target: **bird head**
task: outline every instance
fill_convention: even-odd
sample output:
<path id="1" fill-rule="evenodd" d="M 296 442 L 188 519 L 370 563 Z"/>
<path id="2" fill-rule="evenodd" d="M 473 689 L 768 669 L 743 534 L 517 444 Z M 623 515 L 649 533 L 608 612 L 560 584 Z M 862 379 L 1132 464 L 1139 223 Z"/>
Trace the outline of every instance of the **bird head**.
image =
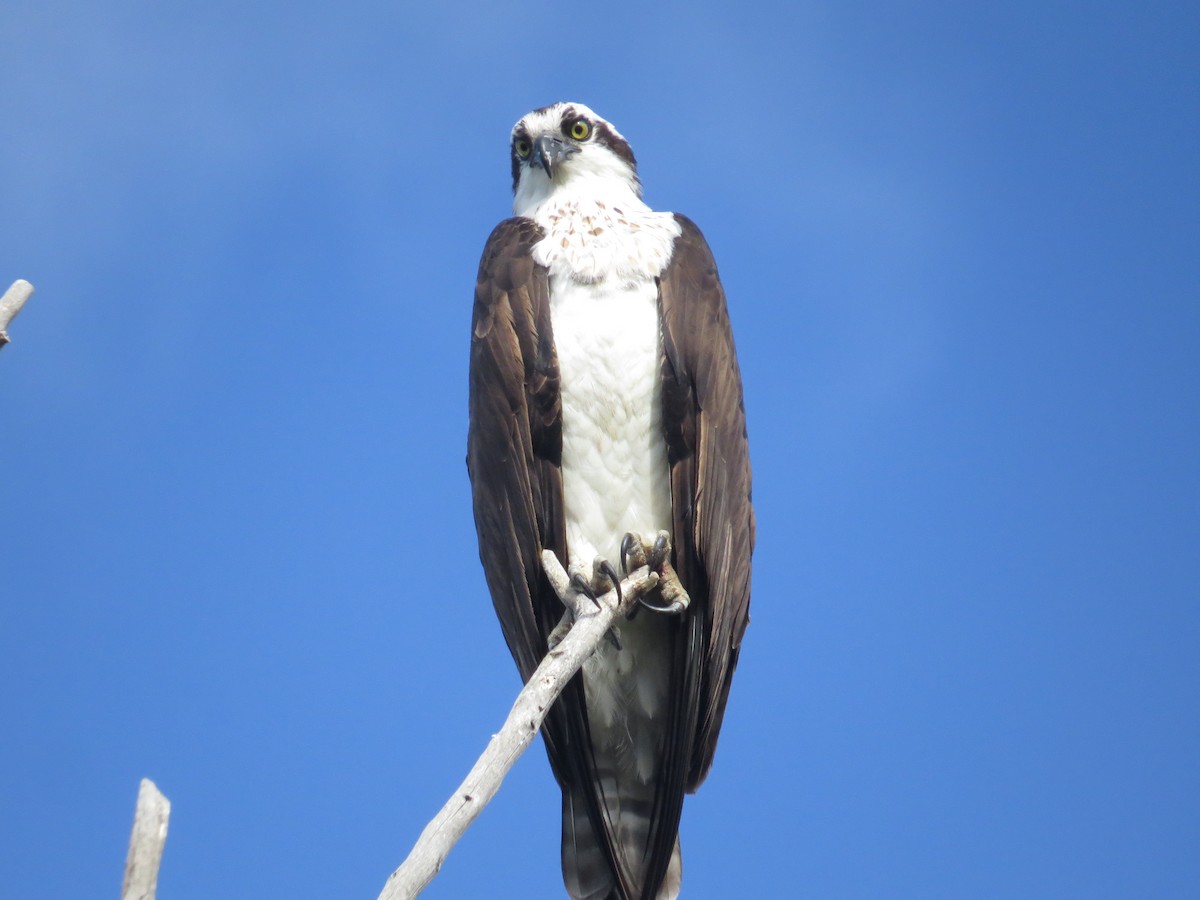
<path id="1" fill-rule="evenodd" d="M 613 126 L 586 106 L 578 103 L 561 102 L 529 112 L 513 128 L 511 138 L 511 155 L 515 211 L 525 214 L 559 191 L 586 193 L 593 188 L 599 193 L 611 194 L 614 188 L 629 190 L 638 198 L 641 192 L 634 155 L 627 141 Z"/>

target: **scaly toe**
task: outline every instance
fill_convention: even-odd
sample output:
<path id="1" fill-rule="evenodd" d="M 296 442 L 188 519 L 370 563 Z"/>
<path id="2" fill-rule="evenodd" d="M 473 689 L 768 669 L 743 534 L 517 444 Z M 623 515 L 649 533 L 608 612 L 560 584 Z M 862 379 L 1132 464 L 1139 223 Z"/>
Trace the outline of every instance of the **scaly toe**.
<path id="1" fill-rule="evenodd" d="M 659 531 L 649 552 L 647 563 L 652 571 L 661 572 L 664 561 L 669 558 L 671 546 L 669 536 L 666 531 Z"/>
<path id="2" fill-rule="evenodd" d="M 620 550 L 620 561 L 622 570 L 626 575 L 632 570 L 647 564 L 646 551 L 641 537 L 634 533 L 630 532 L 625 534 L 622 540 Z"/>

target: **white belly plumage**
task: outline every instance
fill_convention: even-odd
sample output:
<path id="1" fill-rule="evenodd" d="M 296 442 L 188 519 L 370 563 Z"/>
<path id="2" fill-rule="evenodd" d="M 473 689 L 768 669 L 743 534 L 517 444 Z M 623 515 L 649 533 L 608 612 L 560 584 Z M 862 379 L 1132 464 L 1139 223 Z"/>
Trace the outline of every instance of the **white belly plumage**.
<path id="1" fill-rule="evenodd" d="M 552 321 L 560 369 L 563 418 L 563 472 L 565 512 L 570 562 L 589 567 L 597 554 L 616 562 L 622 536 L 631 530 L 649 537 L 670 524 L 670 502 L 665 441 L 662 434 L 657 289 L 653 281 L 630 285 L 578 284 L 567 278 L 555 278 L 551 292 Z"/>
<path id="2" fill-rule="evenodd" d="M 593 560 L 598 555 L 617 563 L 622 535 L 631 531 L 649 537 L 671 525 L 669 474 L 661 417 L 660 332 L 656 283 L 649 279 L 624 284 L 575 282 L 568 276 L 553 276 L 551 287 L 551 313 L 560 370 L 563 425 L 562 473 L 567 543 L 571 563 L 590 573 Z M 585 665 L 586 695 L 594 742 L 613 751 L 621 768 L 646 781 L 653 777 L 661 714 L 666 700 L 669 672 L 662 636 L 667 623 L 659 616 L 645 614 L 620 626 L 621 652 L 606 643 Z"/>

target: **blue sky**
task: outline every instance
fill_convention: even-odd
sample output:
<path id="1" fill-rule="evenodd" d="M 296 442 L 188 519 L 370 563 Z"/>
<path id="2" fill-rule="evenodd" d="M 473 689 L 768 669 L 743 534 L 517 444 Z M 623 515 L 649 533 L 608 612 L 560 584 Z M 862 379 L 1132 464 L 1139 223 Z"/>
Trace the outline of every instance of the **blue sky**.
<path id="1" fill-rule="evenodd" d="M 759 528 L 751 622 L 713 775 L 684 811 L 685 897 L 1189 897 L 1200 875 L 1200 314 L 1197 11 L 1195 4 L 618 3 L 586 8 L 536 1 L 520 4 L 37 3 L 0 8 L 0 281 L 28 278 L 37 288 L 0 356 L 0 885 L 22 899 L 117 895 L 138 779 L 151 776 L 174 803 L 160 898 L 373 897 L 504 717 L 519 683 L 489 606 L 475 549 L 465 465 L 467 341 L 474 270 L 488 230 L 509 211 L 508 128 L 526 110 L 561 98 L 583 101 L 614 121 L 634 145 L 650 205 L 687 212 L 708 235 L 728 290 L 746 388 Z M 522 760 L 426 897 L 558 897 L 558 798 L 540 747 Z"/>

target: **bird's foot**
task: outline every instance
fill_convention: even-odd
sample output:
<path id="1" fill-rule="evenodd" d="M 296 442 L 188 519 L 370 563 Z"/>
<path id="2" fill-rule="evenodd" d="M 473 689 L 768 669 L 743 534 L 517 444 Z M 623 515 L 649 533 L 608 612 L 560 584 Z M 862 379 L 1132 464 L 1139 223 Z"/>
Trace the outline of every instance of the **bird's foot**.
<path id="1" fill-rule="evenodd" d="M 644 565 L 660 576 L 657 592 L 663 601 L 662 605 L 649 601 L 645 595 L 639 597 L 639 604 L 655 612 L 675 615 L 682 614 L 690 604 L 690 599 L 670 561 L 671 546 L 669 533 L 660 530 L 652 541 L 645 541 L 641 536 L 634 533 L 626 533 L 621 544 L 621 566 L 626 573 Z M 633 619 L 640 607 L 634 605 L 627 617 Z"/>
<path id="2" fill-rule="evenodd" d="M 618 607 L 623 601 L 623 597 L 621 585 L 621 577 L 609 561 L 603 557 L 597 556 L 593 562 L 593 574 L 592 579 L 593 585 L 608 583 L 617 595 Z"/>
<path id="3" fill-rule="evenodd" d="M 600 608 L 598 597 L 611 590 L 616 590 L 618 606 L 624 601 L 618 573 L 607 559 L 597 556 L 593 561 L 591 577 L 585 576 L 579 567 L 571 567 L 570 583 L 573 589 L 589 599 L 596 608 Z M 617 629 L 613 628 L 606 633 L 606 639 L 619 652 L 622 648 Z"/>
<path id="4" fill-rule="evenodd" d="M 600 607 L 596 593 L 592 587 L 589 580 L 578 570 L 573 567 L 570 576 L 570 586 L 576 593 L 585 596 L 598 610 Z"/>
<path id="5" fill-rule="evenodd" d="M 620 562 L 622 571 L 626 574 L 648 564 L 646 546 L 640 536 L 631 532 L 625 534 L 620 545 Z"/>
<path id="6" fill-rule="evenodd" d="M 588 598 L 599 609 L 598 597 L 611 590 L 615 590 L 617 594 L 618 606 L 623 600 L 620 575 L 607 559 L 598 556 L 593 560 L 591 575 L 585 575 L 582 567 L 572 566 L 570 570 L 570 585 L 576 592 Z"/>

